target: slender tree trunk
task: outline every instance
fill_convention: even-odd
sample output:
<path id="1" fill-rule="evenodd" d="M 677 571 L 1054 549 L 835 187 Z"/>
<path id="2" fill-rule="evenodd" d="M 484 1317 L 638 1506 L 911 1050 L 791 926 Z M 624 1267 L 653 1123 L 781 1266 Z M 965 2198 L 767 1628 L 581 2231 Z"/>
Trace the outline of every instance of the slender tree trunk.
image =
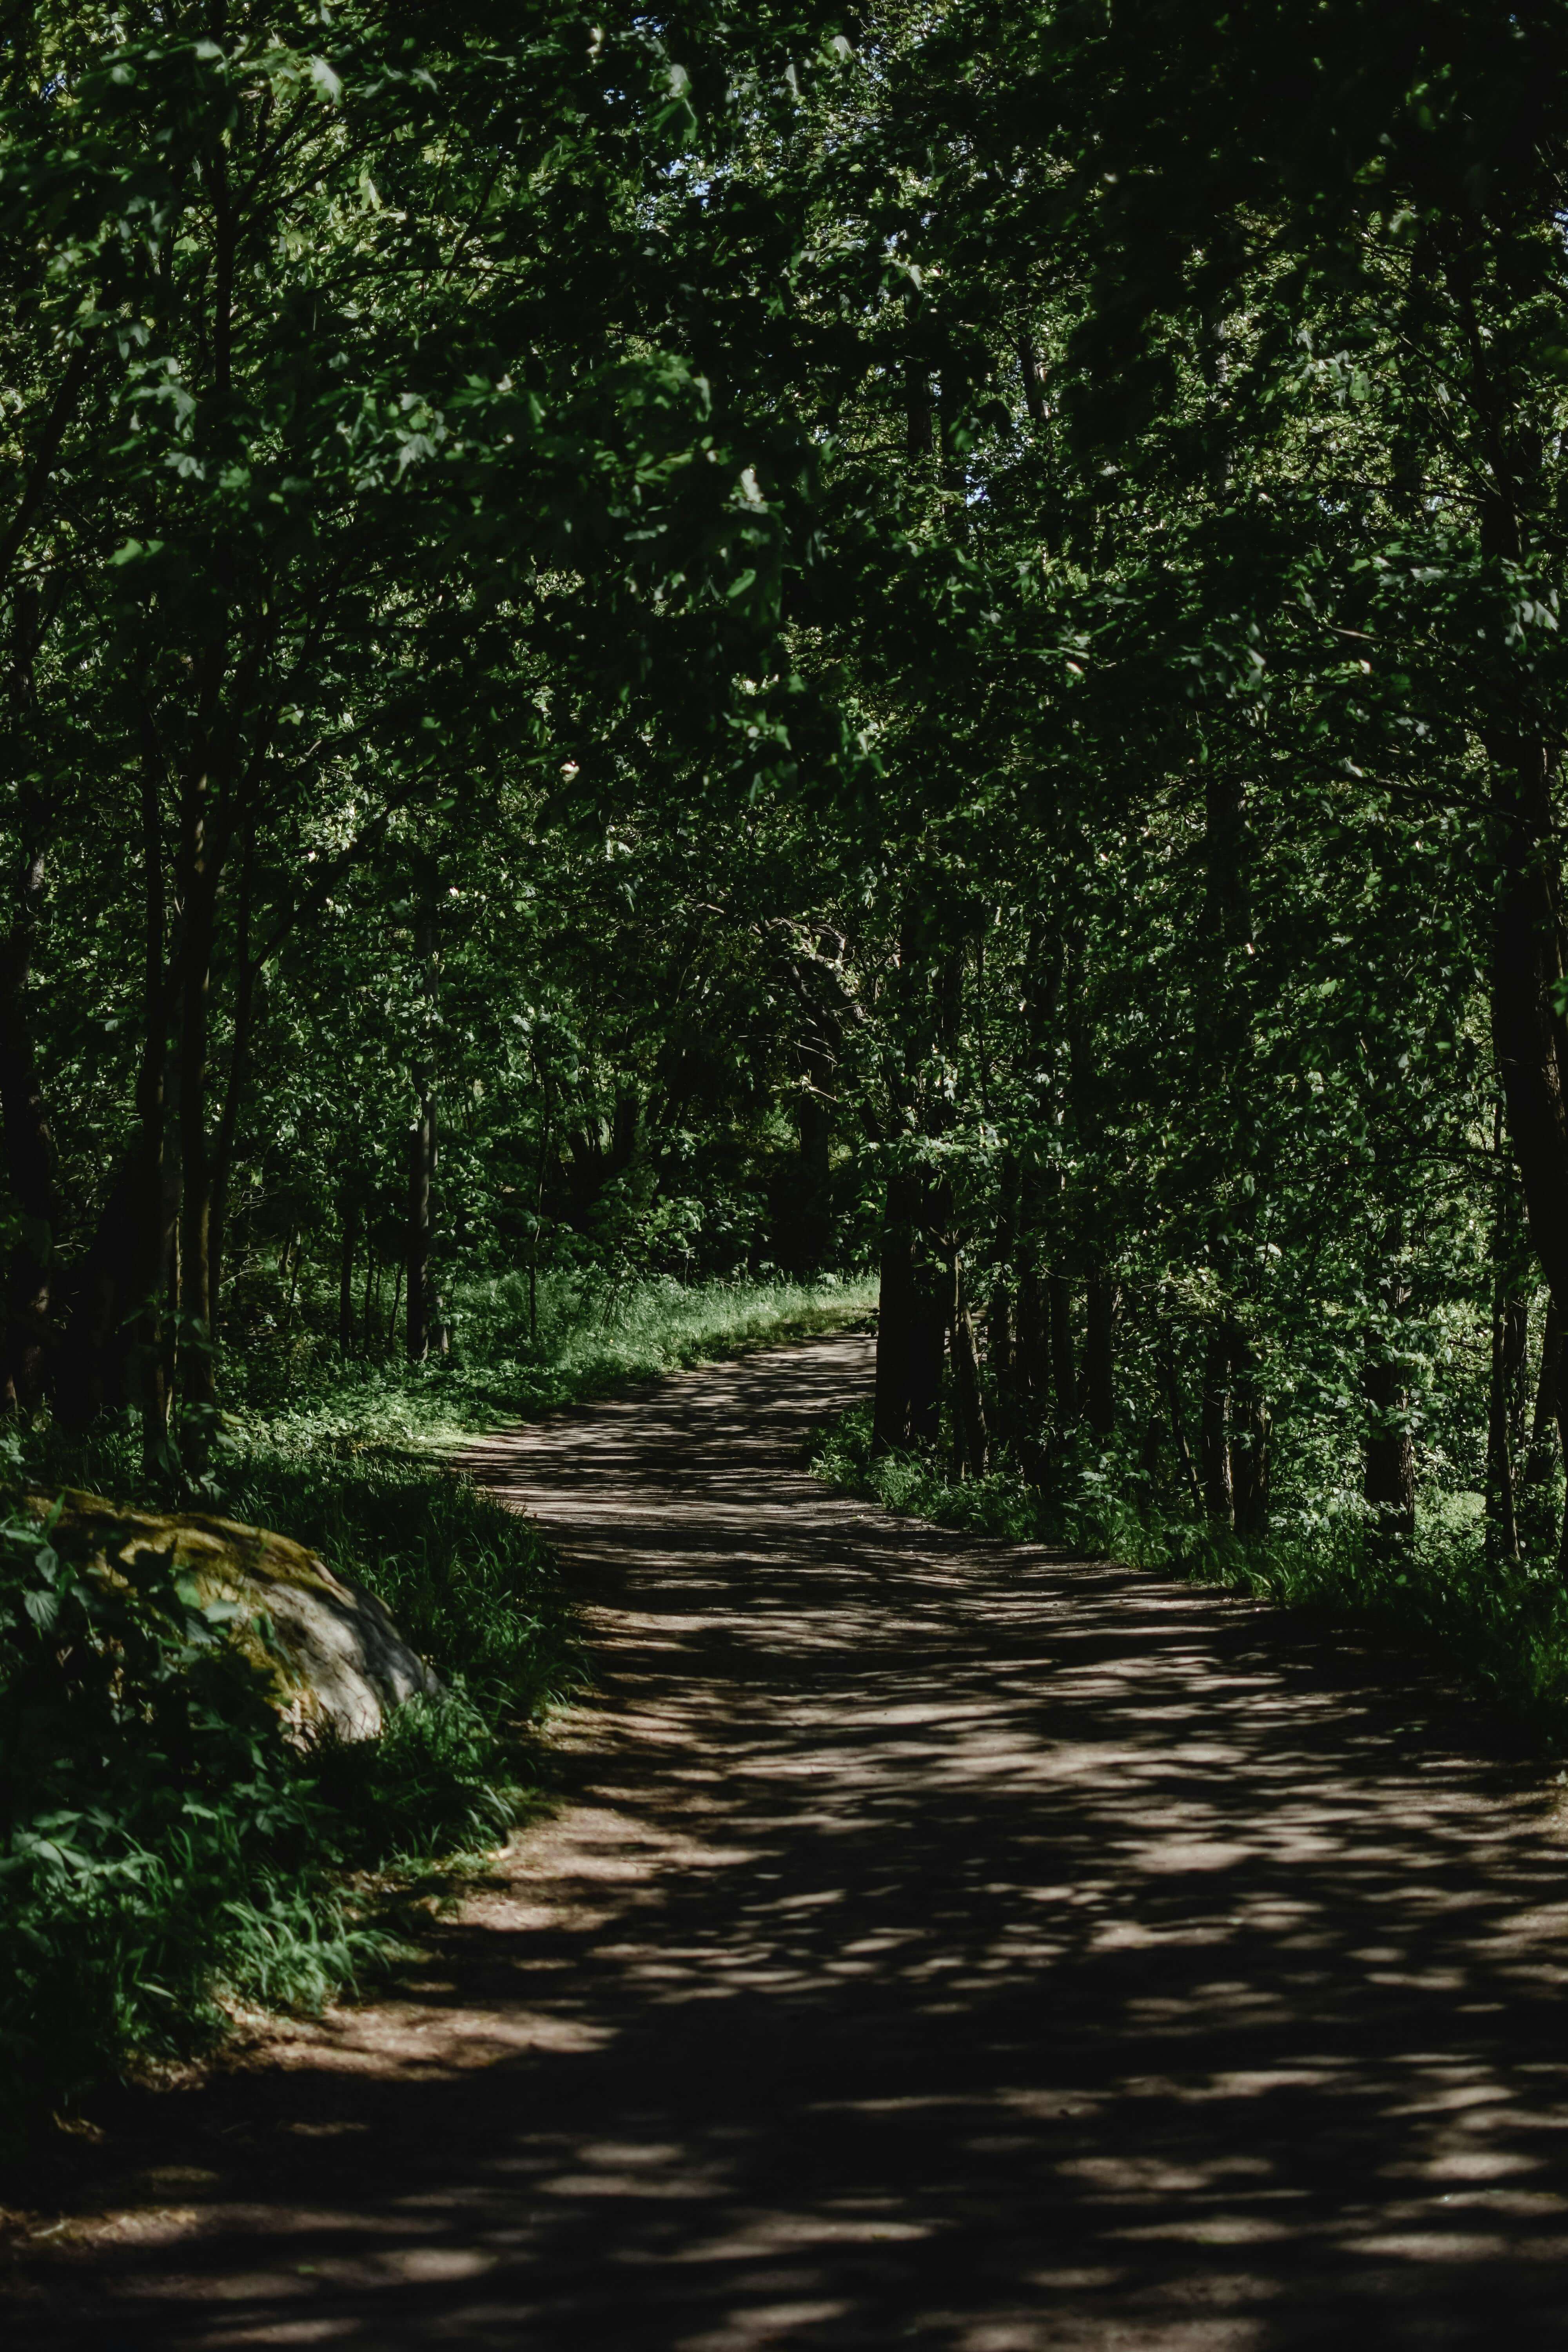
<path id="1" fill-rule="evenodd" d="M 989 1439 L 972 1317 L 961 1265 L 955 1262 L 953 1283 L 954 1307 L 951 1339 L 951 1355 L 953 1375 L 954 1414 L 971 1475 L 984 1477 L 988 1465 Z"/>
<path id="2" fill-rule="evenodd" d="M 913 1317 L 910 1350 L 910 1436 L 915 1445 L 935 1445 L 940 1438 L 942 1370 L 954 1314 L 954 1255 L 952 1239 L 953 1201 L 949 1184 L 923 1180 L 917 1184 L 913 1243 Z"/>
<path id="3" fill-rule="evenodd" d="M 1071 1292 L 1068 1278 L 1058 1271 L 1049 1275 L 1047 1286 L 1052 1378 L 1056 1415 L 1058 1427 L 1065 1429 L 1078 1418 L 1080 1402 L 1072 1326 Z"/>
<path id="4" fill-rule="evenodd" d="M 1040 1265 L 1044 1193 L 1041 1171 L 1036 1165 L 1026 1164 L 1019 1171 L 1016 1223 L 1017 1305 L 1014 1352 L 1017 1386 L 1038 1415 L 1047 1408 L 1051 1391 L 1048 1294 Z"/>
<path id="5" fill-rule="evenodd" d="M 1201 1514 L 1205 1507 L 1205 1496 L 1185 1431 L 1174 1354 L 1170 1333 L 1168 1328 L 1162 1332 L 1159 1346 L 1159 1362 L 1167 1402 L 1173 1443 L 1195 1509 Z"/>
<path id="6" fill-rule="evenodd" d="M 1045 404 L 1041 368 L 1032 337 L 1026 331 L 1017 338 L 1017 350 L 1026 411 L 1032 425 L 1037 426 L 1045 421 Z"/>
<path id="7" fill-rule="evenodd" d="M 341 1239 L 338 1343 L 341 1354 L 346 1357 L 352 1350 L 354 1339 L 353 1318 L 353 1279 L 360 1216 L 358 1203 L 351 1200 L 343 1204 Z"/>
<path id="8" fill-rule="evenodd" d="M 1216 1325 L 1205 1333 L 1200 1423 L 1200 1451 L 1205 1510 L 1212 1522 L 1226 1527 L 1234 1526 L 1235 1513 L 1229 1437 L 1229 1369 L 1226 1332 Z"/>
<path id="9" fill-rule="evenodd" d="M 1405 1551 L 1414 1538 L 1415 1524 L 1415 1455 L 1408 1418 L 1409 1396 L 1396 1350 L 1396 1341 L 1385 1334 L 1371 1338 L 1362 1380 L 1370 1414 L 1365 1448 L 1363 1494 L 1373 1514 L 1372 1542 L 1376 1554 L 1387 1560 Z"/>
<path id="10" fill-rule="evenodd" d="M 999 1395 L 1009 1399 L 1015 1387 L 1014 1329 L 1012 1299 L 1005 1270 L 999 1272 L 987 1304 L 984 1319 L 986 1363 Z"/>
<path id="11" fill-rule="evenodd" d="M 808 1064 L 807 1085 L 800 1095 L 798 1108 L 798 1181 L 799 1202 L 796 1223 L 796 1246 L 793 1254 L 800 1278 L 808 1279 L 822 1273 L 831 1253 L 831 1178 L 830 1164 L 832 1125 L 830 1107 L 817 1088 L 826 1073 L 814 1064 Z"/>
<path id="12" fill-rule="evenodd" d="M 1253 1093 L 1251 1012 L 1246 971 L 1252 933 L 1251 848 L 1244 774 L 1232 762 L 1213 761 L 1205 772 L 1204 929 L 1207 952 L 1206 982 L 1199 996 L 1198 1081 L 1214 1094 L 1217 1113 L 1247 1151 L 1258 1129 L 1249 1108 Z M 1209 1333 L 1205 1348 L 1200 1449 L 1205 1505 L 1211 1522 L 1248 1536 L 1262 1532 L 1268 1517 L 1270 1423 L 1257 1354 L 1233 1314 Z M 1249 1231 L 1226 1232 L 1216 1221 L 1210 1236 L 1210 1262 L 1225 1284 L 1251 1256 Z M 1255 1198 L 1258 1172 L 1255 1160 L 1247 1169 L 1253 1181 L 1247 1196 Z M 1222 481 L 1228 461 L 1222 447 L 1215 447 Z M 1216 347 L 1215 381 L 1223 362 Z"/>
<path id="13" fill-rule="evenodd" d="M 166 1108 L 161 1196 L 161 1265 L 163 1305 L 159 1354 L 162 1367 L 163 1433 L 166 1436 L 169 1409 L 176 1386 L 179 1323 L 177 1311 L 180 1296 L 179 1244 L 183 1172 L 180 1155 L 179 1068 L 177 1057 L 171 1055 L 166 1064 L 170 1098 Z"/>
<path id="14" fill-rule="evenodd" d="M 552 1128 L 552 1098 L 548 1073 L 542 1073 L 542 1113 L 529 1273 L 529 1333 L 531 1346 L 537 1347 L 539 1331 L 538 1281 L 540 1252 Z"/>
<path id="15" fill-rule="evenodd" d="M 1558 1447 L 1564 1466 L 1568 1469 L 1568 1329 L 1561 1329 L 1552 1387 L 1552 1402 L 1558 1436 Z M 1565 1493 L 1557 1558 L 1557 1571 L 1561 1581 L 1568 1582 L 1568 1493 Z"/>
<path id="16" fill-rule="evenodd" d="M 985 1312 L 985 1350 L 987 1365 L 997 1397 L 1008 1416 L 1016 1404 L 1015 1320 L 1013 1305 L 1019 1251 L 1019 1179 L 1016 1160 L 1010 1151 L 1004 1154 L 1000 1175 L 994 1248 L 997 1270 Z"/>
<path id="17" fill-rule="evenodd" d="M 388 1349 L 395 1348 L 398 1316 L 404 1279 L 404 1268 L 401 1259 L 395 1267 L 394 1295 L 386 1331 Z"/>
<path id="18" fill-rule="evenodd" d="M 409 1362 L 423 1362 L 428 1354 L 430 1331 L 430 1239 L 435 1150 L 435 1126 L 433 1108 L 427 1092 L 422 1097 L 419 1112 L 410 1130 L 408 1141 L 408 1170 L 406 1352 Z"/>
<path id="19" fill-rule="evenodd" d="M 1489 1392 L 1488 1488 L 1489 1548 L 1496 1559 L 1517 1560 L 1520 1551 L 1508 1408 L 1507 1320 L 1504 1299 L 1500 1296 L 1494 1305 L 1491 1333 L 1491 1370 Z"/>
<path id="20" fill-rule="evenodd" d="M 1261 1387 L 1261 1370 L 1256 1352 L 1240 1326 L 1232 1321 L 1225 1344 L 1230 1370 L 1230 1456 L 1234 1522 L 1238 1534 L 1260 1536 L 1266 1529 L 1268 1512 L 1270 1417 Z"/>
<path id="21" fill-rule="evenodd" d="M 1051 1377 L 1047 1325 L 1049 1313 L 1031 1244 L 1026 1241 L 1021 1249 L 1014 1360 L 1018 1387 L 1041 1409 L 1049 1402 Z"/>
<path id="22" fill-rule="evenodd" d="M 367 1361 L 379 1340 L 379 1331 L 373 1318 L 373 1284 L 375 1309 L 379 1307 L 380 1271 L 367 1220 L 365 1258 L 365 1271 L 363 1312 L 363 1352 Z"/>
<path id="23" fill-rule="evenodd" d="M 1561 1318 L 1549 1301 L 1545 1316 L 1539 1368 L 1519 1501 L 1521 1535 L 1533 1555 L 1543 1555 L 1552 1548 L 1556 1531 L 1554 1481 L 1562 1464 L 1558 1434 L 1559 1392 L 1561 1384 L 1563 1333 Z"/>
<path id="24" fill-rule="evenodd" d="M 1519 1455 L 1515 1441 L 1516 1400 L 1527 1333 L 1527 1311 L 1518 1295 L 1521 1251 L 1519 1195 L 1510 1181 L 1503 1149 L 1504 1104 L 1499 1105 L 1494 1125 L 1494 1207 L 1491 1250 L 1493 1276 L 1487 1441 L 1487 1549 L 1493 1561 L 1515 1561 L 1520 1556 L 1517 1477 Z"/>
<path id="25" fill-rule="evenodd" d="M 248 1074 L 255 1014 L 257 971 L 250 952 L 255 840 L 253 824 L 247 829 L 242 851 L 237 918 L 236 993 L 231 1055 L 212 1162 L 209 1252 L 211 1298 L 215 1336 L 221 1318 L 222 1283 L 238 1112 Z"/>
<path id="26" fill-rule="evenodd" d="M 0 1114 L 3 1118 L 7 1185 L 26 1222 L 8 1265 L 5 1332 L 0 1361 L 0 1403 L 9 1410 L 35 1405 L 42 1395 L 53 1298 L 53 1257 L 61 1211 L 57 1153 L 37 1068 L 26 998 L 46 874 L 46 813 L 37 790 L 28 789 L 22 801 L 23 849 L 10 931 L 0 945 Z"/>
<path id="27" fill-rule="evenodd" d="M 1516 1497 L 1520 1475 L 1526 1461 L 1528 1403 L 1529 1302 L 1526 1297 L 1511 1290 L 1504 1305 L 1504 1353 L 1505 1393 L 1511 1458 L 1516 1466 Z"/>
<path id="28" fill-rule="evenodd" d="M 1087 1318 L 1085 1363 L 1085 1400 L 1090 1430 L 1099 1439 L 1109 1439 L 1115 1431 L 1115 1410 L 1113 1334 L 1116 1302 L 1116 1287 L 1098 1267 L 1090 1274 L 1087 1287 Z"/>
<path id="29" fill-rule="evenodd" d="M 284 1313 L 282 1336 L 286 1343 L 291 1332 L 295 1306 L 299 1289 L 303 1255 L 303 1237 L 301 1236 L 293 1255 L 289 1289 Z"/>
<path id="30" fill-rule="evenodd" d="M 210 835 L 211 814 L 208 779 L 205 772 L 188 782 L 183 797 L 181 860 L 184 910 L 179 1053 L 182 1183 L 180 1250 L 181 1316 L 180 1370 L 183 1393 L 192 1404 L 212 1404 L 216 1392 L 212 1325 L 212 1162 L 206 1127 L 211 969 L 215 940 L 218 869 Z"/>
<path id="31" fill-rule="evenodd" d="M 1547 757 L 1543 745 L 1532 742 L 1516 745 L 1500 778 L 1498 795 L 1501 875 L 1496 905 L 1491 981 L 1493 1038 L 1504 1091 L 1510 1140 L 1521 1180 L 1531 1235 L 1559 1316 L 1568 1319 L 1568 1115 L 1564 1100 L 1564 1067 L 1568 1046 L 1552 992 L 1563 976 Z"/>
<path id="32" fill-rule="evenodd" d="M 166 915 L 162 828 L 162 784 L 163 766 L 150 712 L 142 707 L 141 819 L 143 877 L 143 1040 L 136 1091 L 142 1166 L 136 1254 L 131 1275 L 134 1318 L 129 1365 L 131 1392 L 141 1421 L 143 1467 L 150 1471 L 162 1464 L 167 1444 L 169 1404 L 163 1329 L 172 1250 L 172 1218 L 177 1214 L 177 1193 L 172 1201 L 165 1168 L 168 1118 L 169 998 L 165 958 Z"/>
<path id="33" fill-rule="evenodd" d="M 429 1351 L 431 1331 L 430 1262 L 433 1187 L 437 1153 L 434 1044 L 438 978 L 436 880 L 433 867 L 426 867 L 420 894 L 416 944 L 425 1005 L 422 1032 L 411 1069 L 418 1108 L 409 1134 L 408 1171 L 406 1353 L 409 1362 L 423 1362 Z"/>
<path id="34" fill-rule="evenodd" d="M 886 1180 L 880 1255 L 872 1448 L 873 1458 L 907 1448 L 910 1438 L 910 1355 L 915 1324 L 913 1181 L 905 1171 L 891 1170 Z"/>
<path id="35" fill-rule="evenodd" d="M 1540 1364 L 1531 1420 L 1530 1455 L 1531 1482 L 1549 1480 L 1552 1470 L 1563 1328 L 1562 1318 L 1549 1300 L 1545 1315 Z"/>

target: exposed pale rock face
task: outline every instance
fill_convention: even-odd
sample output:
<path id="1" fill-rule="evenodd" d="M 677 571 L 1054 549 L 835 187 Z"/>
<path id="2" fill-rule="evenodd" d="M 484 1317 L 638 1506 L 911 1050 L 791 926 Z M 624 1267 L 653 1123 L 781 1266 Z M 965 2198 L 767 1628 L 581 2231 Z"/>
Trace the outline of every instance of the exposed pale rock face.
<path id="1" fill-rule="evenodd" d="M 318 1556 L 277 1533 L 198 1514 L 156 1515 L 83 1493 L 68 1491 L 59 1497 L 29 1496 L 28 1507 L 42 1519 L 59 1503 L 62 1510 L 54 1538 L 108 1577 L 150 1550 L 169 1556 L 203 1606 L 226 1602 L 236 1610 L 232 1637 L 272 1675 L 279 1709 L 301 1734 L 325 1728 L 348 1740 L 376 1737 L 392 1709 L 415 1696 L 439 1696 L 442 1686 L 433 1670 L 405 1643 L 384 1605 L 365 1589 L 334 1574 Z"/>

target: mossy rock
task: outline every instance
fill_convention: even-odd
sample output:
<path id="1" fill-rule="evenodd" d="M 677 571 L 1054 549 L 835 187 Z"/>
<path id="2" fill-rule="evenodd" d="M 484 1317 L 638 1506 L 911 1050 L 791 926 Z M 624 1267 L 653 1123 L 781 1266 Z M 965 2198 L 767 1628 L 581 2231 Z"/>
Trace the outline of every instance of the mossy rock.
<path id="1" fill-rule="evenodd" d="M 123 1506 L 89 1494 L 68 1490 L 58 1496 L 29 1494 L 26 1507 L 41 1520 L 59 1510 L 50 1540 L 94 1572 L 112 1579 L 140 1555 L 163 1553 L 203 1605 L 227 1604 L 235 1610 L 231 1638 L 272 1676 L 278 1709 L 300 1736 L 325 1730 L 349 1741 L 376 1737 L 392 1710 L 414 1696 L 438 1696 L 442 1686 L 435 1673 L 405 1641 L 384 1605 L 364 1588 L 332 1572 L 320 1558 L 291 1539 L 265 1529 L 196 1513 L 158 1514 Z"/>

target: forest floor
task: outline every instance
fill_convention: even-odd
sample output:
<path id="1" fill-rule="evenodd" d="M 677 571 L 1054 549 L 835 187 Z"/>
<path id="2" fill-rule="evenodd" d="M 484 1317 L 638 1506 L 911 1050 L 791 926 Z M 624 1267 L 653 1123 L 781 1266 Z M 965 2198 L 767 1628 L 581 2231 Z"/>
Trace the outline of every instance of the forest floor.
<path id="1" fill-rule="evenodd" d="M 1206 1589 L 902 1521 L 814 1482 L 804 1465 L 808 1433 L 864 1391 L 871 1342 L 845 1334 L 696 1372 L 485 1444 L 475 1467 L 558 1544 L 596 1652 L 598 1688 L 555 1726 L 556 1811 L 526 1829 L 385 1997 L 264 2034 L 186 2089 L 120 2101 L 99 2144 L 32 2180 L 3 2326 L 10 2352 L 301 2345 L 691 2352 L 913 2345 L 970 2352 L 1561 2343 L 1568 2244 L 1568 1822 L 1558 1785 L 1489 1752 L 1486 1720 L 1411 1667 Z"/>

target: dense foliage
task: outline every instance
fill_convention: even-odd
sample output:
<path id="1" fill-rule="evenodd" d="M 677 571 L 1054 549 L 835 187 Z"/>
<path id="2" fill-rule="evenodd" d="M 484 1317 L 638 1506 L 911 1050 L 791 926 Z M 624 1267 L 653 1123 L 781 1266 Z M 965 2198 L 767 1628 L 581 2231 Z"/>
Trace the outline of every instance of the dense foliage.
<path id="1" fill-rule="evenodd" d="M 563 5 L 137 5 L 14 12 L 0 53 L 5 772 L 0 1019 L 7 1261 L 4 1399 L 21 1435 L 126 1445 L 124 1478 L 199 1488 L 227 1477 L 224 1413 L 456 1393 L 489 1412 L 559 1394 L 560 1348 L 694 1284 L 802 1280 L 875 1261 L 881 1291 L 875 1409 L 835 1457 L 931 1499 L 1161 1559 L 1278 1559 L 1332 1596 L 1412 1594 L 1411 1617 L 1471 1647 L 1484 1622 L 1558 1674 L 1568 1275 L 1568 988 L 1560 790 L 1568 29 L 1554 10 L 1318 0 L 897 0 L 865 7 L 694 0 L 584 18 Z"/>

